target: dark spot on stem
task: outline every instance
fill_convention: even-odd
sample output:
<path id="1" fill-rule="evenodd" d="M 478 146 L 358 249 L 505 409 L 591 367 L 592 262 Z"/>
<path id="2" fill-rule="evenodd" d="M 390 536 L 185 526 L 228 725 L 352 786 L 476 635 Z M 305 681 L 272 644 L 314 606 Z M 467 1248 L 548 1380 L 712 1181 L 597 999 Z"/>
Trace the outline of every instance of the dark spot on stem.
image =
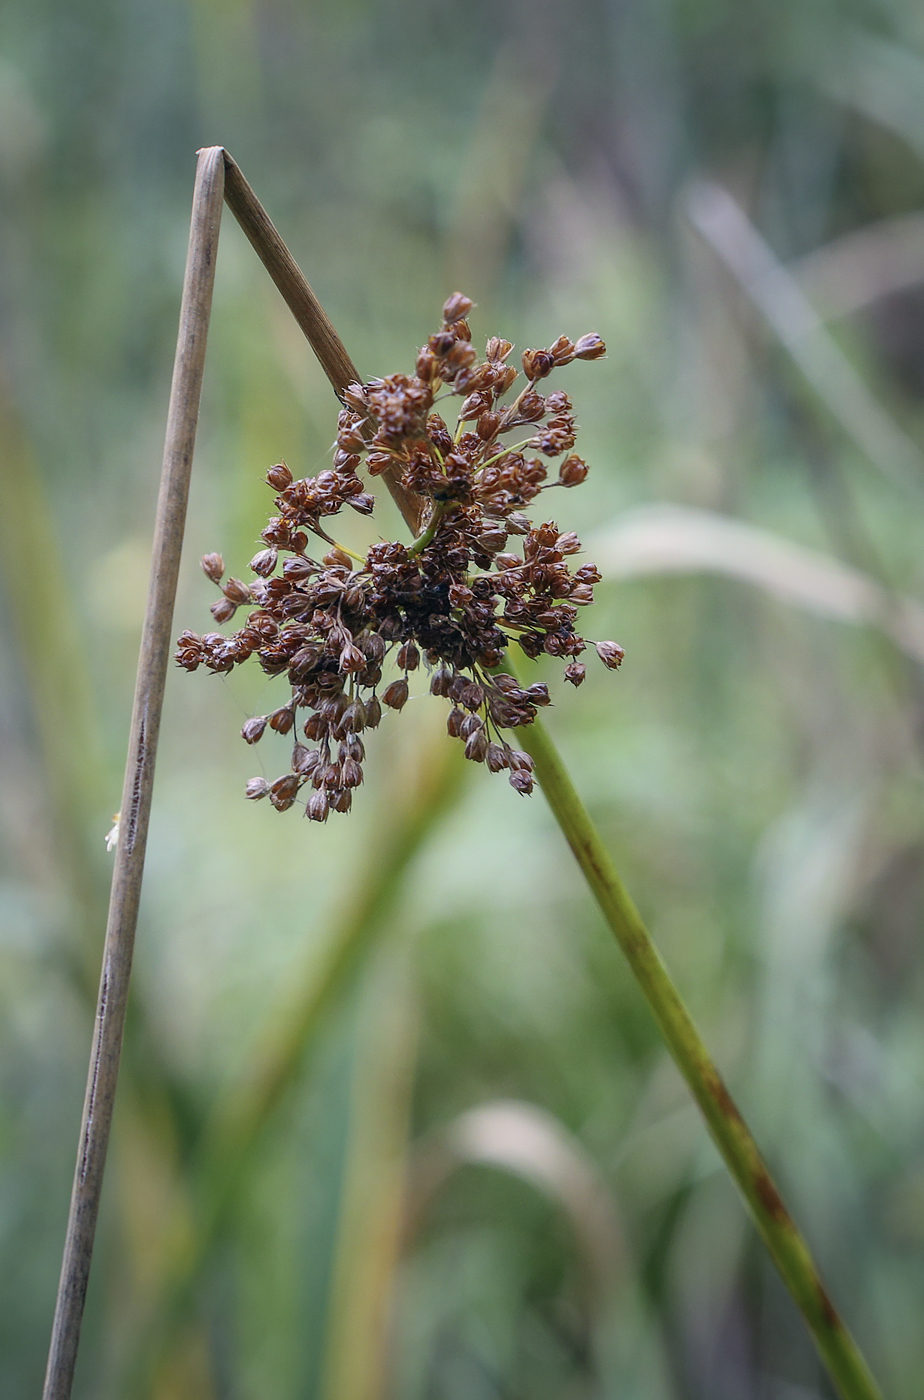
<path id="1" fill-rule="evenodd" d="M 136 836 L 138 815 L 141 801 L 142 779 L 146 757 L 146 725 L 144 716 L 142 716 L 139 728 L 138 742 L 135 759 L 131 798 L 126 829 L 126 851 L 130 855 L 134 848 Z"/>
<path id="2" fill-rule="evenodd" d="M 765 1168 L 761 1166 L 756 1173 L 754 1184 L 756 1193 L 766 1211 L 777 1224 L 787 1224 L 791 1223 L 788 1212 L 774 1184 Z"/>
<path id="3" fill-rule="evenodd" d="M 96 1045 L 82 1148 L 79 1178 L 82 1185 L 85 1181 L 89 1164 L 90 1140 L 93 1124 L 102 1051 L 103 1024 L 108 1002 L 108 969 L 104 969 L 101 986 L 97 1014 Z"/>

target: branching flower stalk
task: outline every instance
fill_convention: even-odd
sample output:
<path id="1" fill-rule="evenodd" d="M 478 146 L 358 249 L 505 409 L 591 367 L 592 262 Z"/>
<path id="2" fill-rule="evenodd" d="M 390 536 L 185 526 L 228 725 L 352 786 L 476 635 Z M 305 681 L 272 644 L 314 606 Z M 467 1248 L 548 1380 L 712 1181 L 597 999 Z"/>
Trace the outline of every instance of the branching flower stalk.
<path id="1" fill-rule="evenodd" d="M 594 334 L 522 354 L 526 386 L 507 407 L 502 403 L 517 374 L 507 363 L 511 343 L 492 338 L 480 364 L 471 343 L 468 299 L 457 292 L 445 303 L 442 327 L 419 353 L 415 374 L 345 385 L 332 470 L 299 482 L 283 463 L 268 471 L 277 511 L 262 534 L 264 547 L 251 562 L 257 582 L 227 581 L 220 555 L 205 556 L 202 568 L 223 590 L 212 611 L 217 621 L 229 621 L 240 606 L 252 606 L 245 626 L 234 635 L 182 633 L 176 655 L 180 666 L 223 672 L 255 654 L 267 675 L 287 675 L 292 698 L 273 713 L 246 721 L 244 740 L 257 743 L 267 728 L 296 735 L 290 772 L 274 780 L 252 779 L 246 793 L 286 811 L 306 788 L 305 815 L 317 821 L 350 809 L 353 791 L 362 780 L 363 732 L 378 727 L 384 706 L 401 711 L 409 696 L 408 674 L 424 663 L 431 669 L 430 691 L 451 701 L 447 730 L 465 744 L 465 757 L 507 774 L 514 789 L 527 796 L 538 781 L 612 932 L 616 937 L 769 1252 L 812 1334 L 819 1352 L 844 1400 L 877 1400 L 881 1392 L 827 1294 L 816 1265 L 726 1087 L 536 713 L 550 701 L 546 685 L 518 681 L 506 653 L 513 640 L 529 659 L 544 653 L 566 659 L 565 680 L 582 683 L 586 642 L 574 625 L 600 576 L 592 564 L 571 571 L 566 561 L 581 548 L 576 536 L 550 521 L 534 526 L 522 510 L 553 486 L 572 487 L 585 479 L 588 466 L 571 452 L 576 436 L 570 401 L 559 391 L 543 396 L 535 386 L 560 364 L 603 355 L 604 343 Z M 364 515 L 375 507 L 358 474 L 363 462 L 372 477 L 382 473 L 416 535 L 412 542 L 373 544 L 357 569 L 319 522 L 347 505 Z M 445 386 L 462 400 L 454 433 L 433 409 L 437 389 Z M 602 663 L 614 670 L 624 658 L 618 643 L 594 643 Z M 400 674 L 377 695 L 386 659 L 393 652 Z M 504 433 L 535 424 L 531 437 L 505 448 Z M 307 554 L 311 535 L 331 546 L 319 561 Z M 549 483 L 547 458 L 562 457 L 557 480 Z M 504 731 L 518 729 L 522 748 L 513 748 Z M 522 554 L 508 552 L 509 539 L 522 538 Z"/>
<path id="2" fill-rule="evenodd" d="M 508 361 L 512 343 L 492 337 L 480 362 L 469 329 L 470 299 L 457 292 L 445 302 L 441 327 L 419 352 L 414 376 L 400 374 L 346 387 L 331 469 L 299 481 L 282 462 L 267 471 L 277 510 L 262 533 L 262 547 L 250 562 L 256 581 L 224 580 L 224 562 L 218 553 L 204 556 L 202 568 L 223 593 L 211 612 L 220 625 L 248 605 L 246 624 L 231 636 L 185 631 L 175 656 L 181 667 L 224 673 L 255 655 L 267 676 L 286 675 L 292 692 L 286 704 L 244 723 L 242 738 L 255 745 L 268 729 L 295 736 L 289 771 L 271 781 L 255 776 L 246 794 L 286 811 L 306 792 L 305 815 L 317 822 L 349 809 L 363 777 L 364 732 L 378 728 L 384 707 L 400 712 L 410 695 L 409 675 L 423 664 L 430 670 L 430 691 L 450 701 L 448 733 L 463 742 L 466 758 L 508 773 L 510 784 L 525 796 L 533 790 L 532 760 L 506 738 L 507 731 L 528 726 L 551 697 L 544 682 L 523 686 L 500 666 L 512 640 L 531 658 L 543 653 L 565 659 L 565 679 L 577 687 L 584 679 L 585 638 L 575 630 L 579 610 L 591 603 L 599 573 L 593 564 L 568 567 L 581 542 L 551 520 L 534 526 L 523 510 L 554 487 L 573 488 L 587 477 L 587 464 L 572 452 L 577 432 L 568 395 L 538 392 L 537 384 L 571 361 L 596 359 L 606 352 L 600 336 L 561 337 L 548 349 L 526 350 L 521 359 L 526 385 L 509 403 L 504 400 L 520 374 Z M 373 477 L 400 470 L 400 485 L 426 503 L 425 524 L 412 543 L 377 542 L 362 559 L 335 542 L 323 523 L 346 507 L 368 516 L 376 503 L 358 475 L 363 467 Z M 441 387 L 461 401 L 452 430 L 434 405 Z M 606 667 L 617 668 L 624 654 L 614 641 L 593 644 Z M 399 674 L 379 690 L 386 661 L 394 654 Z M 526 429 L 530 436 L 506 447 L 505 435 Z M 549 481 L 549 461 L 561 458 L 555 481 Z"/>

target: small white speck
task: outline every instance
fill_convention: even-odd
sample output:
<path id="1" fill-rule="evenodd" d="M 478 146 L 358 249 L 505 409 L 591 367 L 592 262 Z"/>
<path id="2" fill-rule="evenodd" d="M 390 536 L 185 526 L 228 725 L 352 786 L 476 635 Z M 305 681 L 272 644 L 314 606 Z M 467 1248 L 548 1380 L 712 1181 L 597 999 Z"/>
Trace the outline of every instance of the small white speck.
<path id="1" fill-rule="evenodd" d="M 121 813 L 116 813 L 113 817 L 113 826 L 104 839 L 108 851 L 112 851 L 116 846 L 119 839 L 120 829 Z"/>

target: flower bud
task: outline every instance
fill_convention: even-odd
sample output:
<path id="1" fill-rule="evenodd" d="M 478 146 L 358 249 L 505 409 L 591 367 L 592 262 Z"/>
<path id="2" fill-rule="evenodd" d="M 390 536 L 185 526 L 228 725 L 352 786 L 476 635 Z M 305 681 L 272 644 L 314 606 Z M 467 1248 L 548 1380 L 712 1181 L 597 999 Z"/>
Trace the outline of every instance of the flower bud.
<path id="1" fill-rule="evenodd" d="M 268 468 L 266 479 L 269 485 L 279 492 L 286 490 L 292 484 L 293 475 L 285 463 L 280 463 Z"/>
<path id="2" fill-rule="evenodd" d="M 250 562 L 249 566 L 252 571 L 265 578 L 269 577 L 273 572 L 276 566 L 278 557 L 277 550 L 272 546 L 257 553 Z"/>
<path id="3" fill-rule="evenodd" d="M 304 777 L 310 777 L 314 774 L 322 760 L 321 752 L 316 749 L 310 749 L 298 742 L 293 748 L 292 765 L 293 771 Z"/>
<path id="4" fill-rule="evenodd" d="M 575 358 L 583 360 L 594 360 L 606 354 L 606 345 L 597 333 L 591 332 L 581 337 L 576 343 L 574 349 Z"/>
<path id="5" fill-rule="evenodd" d="M 266 779 L 260 776 L 249 779 L 246 785 L 246 797 L 251 800 L 258 800 L 266 796 L 270 790 L 270 786 Z"/>
<path id="6" fill-rule="evenodd" d="M 589 470 L 588 466 L 579 456 L 571 455 L 563 460 L 559 469 L 559 482 L 566 487 L 573 487 L 583 482 L 587 477 Z"/>
<path id="7" fill-rule="evenodd" d="M 374 512 L 375 498 L 371 494 L 363 492 L 347 499 L 347 504 L 353 509 L 359 513 L 366 515 L 370 515 Z"/>
<path id="8" fill-rule="evenodd" d="M 219 584 L 224 572 L 224 563 L 221 553 L 210 553 L 203 556 L 200 561 L 201 568 L 210 580 L 217 584 Z"/>
<path id="9" fill-rule="evenodd" d="M 586 675 L 586 668 L 582 663 L 576 662 L 572 662 L 566 668 L 564 674 L 564 679 L 576 687 L 583 683 Z"/>
<path id="10" fill-rule="evenodd" d="M 623 648 L 613 641 L 608 640 L 594 643 L 598 655 L 608 669 L 615 669 L 619 667 L 625 655 Z"/>
<path id="11" fill-rule="evenodd" d="M 488 748 L 488 740 L 482 729 L 470 734 L 465 743 L 465 757 L 471 761 L 484 762 Z"/>
<path id="12" fill-rule="evenodd" d="M 366 703 L 366 729 L 373 729 L 379 726 L 381 718 L 381 706 L 377 696 L 373 695 Z"/>
<path id="13" fill-rule="evenodd" d="M 323 822 L 327 820 L 329 812 L 329 804 L 326 792 L 323 788 L 314 792 L 306 805 L 305 815 L 312 821 Z"/>
<path id="14" fill-rule="evenodd" d="M 217 624 L 221 625 L 233 618 L 236 612 L 236 605 L 227 598 L 222 597 L 210 606 L 210 611 Z"/>
<path id="15" fill-rule="evenodd" d="M 510 773 L 509 781 L 511 786 L 522 795 L 529 795 L 533 792 L 534 782 L 531 773 L 525 769 L 513 769 Z"/>
<path id="16" fill-rule="evenodd" d="M 254 716 L 246 721 L 241 730 L 241 735 L 247 743 L 252 745 L 259 741 L 263 734 L 266 726 L 267 720 L 265 716 Z"/>
<path id="17" fill-rule="evenodd" d="M 294 722 L 294 712 L 292 706 L 285 706 L 278 709 L 268 716 L 268 723 L 275 732 L 286 734 L 291 730 Z"/>
<path id="18" fill-rule="evenodd" d="M 411 641 L 407 641 L 401 646 L 397 654 L 397 663 L 400 668 L 406 671 L 412 671 L 418 669 L 420 658 L 419 648 Z"/>
<path id="19" fill-rule="evenodd" d="M 554 369 L 554 360 L 548 351 L 541 349 L 528 349 L 523 352 L 521 359 L 523 370 L 527 378 L 533 382 L 545 377 Z"/>
<path id="20" fill-rule="evenodd" d="M 508 761 L 504 748 L 500 745 L 494 742 L 489 742 L 486 753 L 486 765 L 493 774 L 501 771 L 508 766 Z"/>
<path id="21" fill-rule="evenodd" d="M 286 810 L 292 805 L 299 786 L 299 780 L 297 776 L 292 774 L 287 774 L 274 781 L 269 788 L 270 801 L 275 808 L 280 811 Z"/>
<path id="22" fill-rule="evenodd" d="M 363 781 L 363 770 L 360 764 L 351 758 L 347 758 L 342 765 L 342 784 L 344 788 L 354 788 L 360 785 Z"/>
<path id="23" fill-rule="evenodd" d="M 333 810 L 344 814 L 350 810 L 352 803 L 352 792 L 348 787 L 330 794 L 330 805 Z"/>
<path id="24" fill-rule="evenodd" d="M 398 711 L 402 709 L 408 698 L 409 689 L 407 680 L 402 677 L 391 682 L 382 695 L 382 703 Z"/>
<path id="25" fill-rule="evenodd" d="M 442 315 L 445 323 L 451 325 L 466 318 L 475 305 L 470 298 L 459 292 L 454 292 L 444 303 Z"/>
<path id="26" fill-rule="evenodd" d="M 249 586 L 241 580 L 232 577 L 223 588 L 224 596 L 235 605 L 243 605 L 251 602 L 251 592 Z"/>

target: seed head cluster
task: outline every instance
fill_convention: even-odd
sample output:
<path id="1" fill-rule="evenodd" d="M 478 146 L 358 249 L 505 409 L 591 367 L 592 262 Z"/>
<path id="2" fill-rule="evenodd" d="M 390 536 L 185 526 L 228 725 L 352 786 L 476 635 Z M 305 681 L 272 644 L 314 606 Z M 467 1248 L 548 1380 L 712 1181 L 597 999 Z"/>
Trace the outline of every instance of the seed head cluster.
<path id="1" fill-rule="evenodd" d="M 258 743 L 267 728 L 294 739 L 290 771 L 271 782 L 260 776 L 247 783 L 247 795 L 286 811 L 306 789 L 305 815 L 318 822 L 350 809 L 354 790 L 363 782 L 364 734 L 380 724 L 384 706 L 400 712 L 409 697 L 408 675 L 424 665 L 430 673 L 429 691 L 449 701 L 448 732 L 463 743 L 466 757 L 499 772 L 523 795 L 533 790 L 532 760 L 508 741 L 505 732 L 531 723 L 550 699 L 545 683 L 524 686 L 499 667 L 514 639 L 530 659 L 543 654 L 563 658 L 565 680 L 581 685 L 587 641 L 575 630 L 579 609 L 591 603 L 599 573 L 592 563 L 572 569 L 568 561 L 581 550 L 579 538 L 550 521 L 534 525 L 524 511 L 543 491 L 580 485 L 589 469 L 573 451 L 576 433 L 570 398 L 558 389 L 543 395 L 538 386 L 563 364 L 602 357 L 605 343 L 594 333 L 522 353 L 523 388 L 509 395 L 520 373 L 508 364 L 512 343 L 492 337 L 479 360 L 468 325 L 472 300 L 457 292 L 445 302 L 441 327 L 419 352 L 414 372 L 351 385 L 344 393 L 331 469 L 298 481 L 282 462 L 267 472 L 276 508 L 262 534 L 263 546 L 250 562 L 254 582 L 228 578 L 220 554 L 205 555 L 201 567 L 222 593 L 210 610 L 217 624 L 229 623 L 240 607 L 249 609 L 245 625 L 232 634 L 182 632 L 175 657 L 181 667 L 224 673 L 254 655 L 267 676 L 287 675 L 291 698 L 271 713 L 247 719 L 241 734 L 248 744 Z M 429 504 L 420 534 L 412 543 L 378 542 L 360 559 L 334 540 L 323 523 L 346 507 L 367 516 L 376 504 L 359 474 L 362 468 L 373 478 L 386 472 Z M 614 641 L 592 643 L 606 668 L 618 668 L 624 652 Z M 461 401 L 452 429 L 437 407 L 453 396 Z M 384 667 L 391 657 L 399 674 L 382 685 Z"/>

